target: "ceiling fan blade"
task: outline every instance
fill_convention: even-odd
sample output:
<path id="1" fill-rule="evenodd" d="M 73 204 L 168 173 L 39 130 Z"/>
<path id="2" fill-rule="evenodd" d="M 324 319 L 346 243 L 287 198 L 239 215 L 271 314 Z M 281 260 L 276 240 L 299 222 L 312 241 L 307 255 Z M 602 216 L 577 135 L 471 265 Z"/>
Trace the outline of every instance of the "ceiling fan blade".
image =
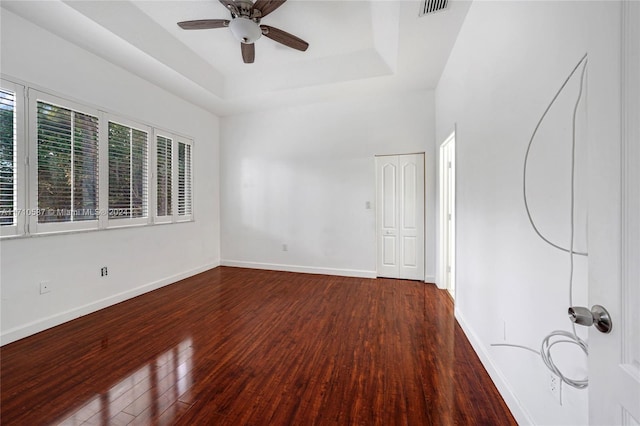
<path id="1" fill-rule="evenodd" d="M 260 26 L 263 31 L 263 35 L 275 41 L 292 48 L 302 51 L 306 51 L 309 46 L 309 44 L 303 40 L 295 36 L 277 28 L 265 25 Z"/>
<path id="2" fill-rule="evenodd" d="M 229 20 L 219 19 L 206 19 L 204 20 L 197 20 L 178 22 L 178 25 L 183 29 L 187 30 L 208 29 L 228 27 L 230 22 Z"/>
<path id="3" fill-rule="evenodd" d="M 253 6 L 254 9 L 259 9 L 263 18 L 284 4 L 286 0 L 257 0 Z"/>
<path id="4" fill-rule="evenodd" d="M 255 58 L 255 46 L 253 43 L 249 44 L 241 43 L 241 47 L 242 55 L 244 63 L 253 63 Z"/>

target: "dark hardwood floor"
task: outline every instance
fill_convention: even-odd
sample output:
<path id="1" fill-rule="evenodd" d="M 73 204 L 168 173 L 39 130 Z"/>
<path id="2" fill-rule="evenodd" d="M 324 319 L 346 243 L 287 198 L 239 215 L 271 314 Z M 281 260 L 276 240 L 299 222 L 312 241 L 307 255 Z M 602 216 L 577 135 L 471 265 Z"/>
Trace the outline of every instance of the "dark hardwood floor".
<path id="1" fill-rule="evenodd" d="M 324 276 L 220 267 L 13 343 L 1 348 L 1 424 L 6 425 L 84 424 L 279 425 L 514 425 L 514 420 L 454 318 L 450 297 L 435 286 L 411 281 Z"/>

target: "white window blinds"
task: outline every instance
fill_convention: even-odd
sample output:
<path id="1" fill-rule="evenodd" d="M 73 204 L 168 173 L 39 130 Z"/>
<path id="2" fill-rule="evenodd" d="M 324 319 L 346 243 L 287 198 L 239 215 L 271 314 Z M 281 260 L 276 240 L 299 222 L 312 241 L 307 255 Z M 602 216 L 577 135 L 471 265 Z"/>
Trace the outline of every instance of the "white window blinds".
<path id="1" fill-rule="evenodd" d="M 108 123 L 108 157 L 109 179 L 109 219 L 140 218 L 148 217 L 148 186 L 147 182 L 148 162 L 148 132 L 112 122 Z"/>
<path id="2" fill-rule="evenodd" d="M 180 141 L 178 144 L 178 216 L 190 216 L 192 213 L 192 174 L 191 145 Z"/>
<path id="3" fill-rule="evenodd" d="M 167 129 L 161 130 L 142 122 L 113 114 L 80 102 L 64 98 L 4 79 L 0 79 L 0 239 L 32 235 L 106 229 L 116 227 L 158 224 L 193 220 L 193 182 L 192 161 L 194 142 L 187 137 L 176 134 Z"/>
<path id="4" fill-rule="evenodd" d="M 83 221 L 97 219 L 98 175 L 98 118 L 90 115 L 38 100 L 36 109 L 38 142 L 37 150 L 38 160 L 37 170 L 38 188 L 38 223 Z"/>
<path id="5" fill-rule="evenodd" d="M 16 104 L 15 93 L 0 89 L 0 226 L 13 225 L 16 223 L 16 197 L 17 193 L 16 180 L 16 117 L 15 110 Z"/>
<path id="6" fill-rule="evenodd" d="M 157 158 L 157 172 L 157 216 L 167 216 L 172 215 L 172 146 L 173 140 L 162 136 L 157 136 L 156 144 Z"/>

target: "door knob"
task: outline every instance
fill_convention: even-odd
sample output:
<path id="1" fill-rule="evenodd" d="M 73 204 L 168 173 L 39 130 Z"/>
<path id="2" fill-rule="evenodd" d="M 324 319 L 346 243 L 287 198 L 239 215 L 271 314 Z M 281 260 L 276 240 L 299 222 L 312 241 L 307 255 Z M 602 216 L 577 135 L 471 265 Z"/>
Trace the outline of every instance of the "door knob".
<path id="1" fill-rule="evenodd" d="M 612 329 L 612 322 L 608 312 L 602 305 L 594 305 L 590 310 L 585 307 L 570 307 L 568 310 L 569 319 L 576 324 L 586 326 L 588 327 L 594 325 L 601 333 L 609 333 Z"/>

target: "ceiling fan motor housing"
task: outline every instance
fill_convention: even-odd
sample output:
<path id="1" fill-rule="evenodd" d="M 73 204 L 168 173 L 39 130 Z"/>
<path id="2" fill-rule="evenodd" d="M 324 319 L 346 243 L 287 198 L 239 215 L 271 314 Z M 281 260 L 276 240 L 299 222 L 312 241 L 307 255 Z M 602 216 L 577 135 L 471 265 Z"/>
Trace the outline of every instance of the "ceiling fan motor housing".
<path id="1" fill-rule="evenodd" d="M 257 9 L 254 9 L 254 5 L 252 1 L 236 0 L 235 4 L 238 9 L 241 16 L 252 18 L 256 18 L 255 14 L 261 12 Z M 257 16 L 258 19 L 261 16 Z"/>

